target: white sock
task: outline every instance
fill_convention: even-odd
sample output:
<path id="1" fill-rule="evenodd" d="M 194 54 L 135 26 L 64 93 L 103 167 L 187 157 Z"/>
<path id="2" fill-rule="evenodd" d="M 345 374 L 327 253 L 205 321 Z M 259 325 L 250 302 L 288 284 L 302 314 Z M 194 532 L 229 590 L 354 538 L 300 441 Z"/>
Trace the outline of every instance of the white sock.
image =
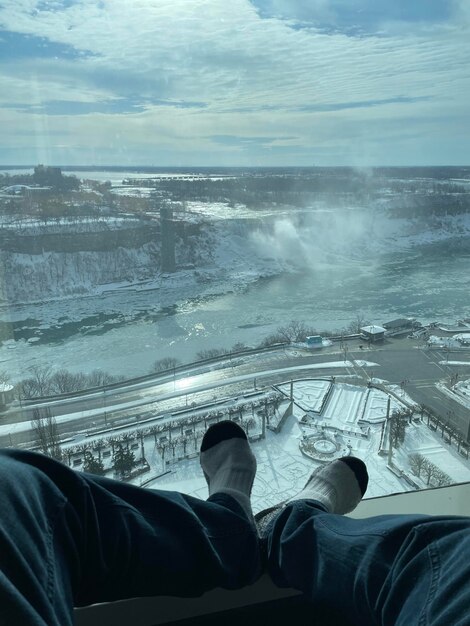
<path id="1" fill-rule="evenodd" d="M 355 457 L 344 457 L 319 468 L 313 472 L 302 491 L 288 501 L 303 499 L 313 499 L 323 504 L 329 513 L 343 514 L 351 512 L 358 504 L 366 491 L 368 480 L 368 473 L 364 463 Z"/>
<path id="2" fill-rule="evenodd" d="M 256 472 L 256 459 L 244 432 L 238 425 L 233 422 L 223 421 L 209 428 L 204 437 L 201 446 L 200 461 L 208 486 L 210 496 L 220 492 L 228 494 L 237 500 L 251 519 L 252 515 L 250 496 Z"/>

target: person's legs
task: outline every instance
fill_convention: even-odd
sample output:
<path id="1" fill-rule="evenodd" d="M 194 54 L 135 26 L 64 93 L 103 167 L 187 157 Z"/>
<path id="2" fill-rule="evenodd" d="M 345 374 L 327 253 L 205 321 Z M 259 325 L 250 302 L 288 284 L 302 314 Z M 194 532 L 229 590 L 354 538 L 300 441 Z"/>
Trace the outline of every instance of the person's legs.
<path id="1" fill-rule="evenodd" d="M 298 588 L 312 602 L 327 608 L 340 610 L 348 620 L 363 626 L 378 624 L 398 626 L 423 625 L 441 626 L 470 624 L 470 518 L 450 517 L 432 517 L 420 515 L 390 515 L 358 520 L 329 512 L 327 504 L 311 499 L 295 499 L 280 509 L 265 516 L 268 522 L 261 527 L 269 575 L 278 586 Z M 341 493 L 341 483 L 334 487 Z"/>
<path id="2" fill-rule="evenodd" d="M 13 450 L 0 451 L 0 624 L 40 624 L 49 626 L 73 624 L 72 607 L 135 596 L 160 595 L 195 596 L 215 587 L 239 588 L 254 581 L 259 575 L 259 551 L 256 530 L 242 506 L 228 493 L 213 493 L 207 502 L 174 492 L 148 490 L 88 474 L 77 473 L 64 465 L 39 454 Z"/>

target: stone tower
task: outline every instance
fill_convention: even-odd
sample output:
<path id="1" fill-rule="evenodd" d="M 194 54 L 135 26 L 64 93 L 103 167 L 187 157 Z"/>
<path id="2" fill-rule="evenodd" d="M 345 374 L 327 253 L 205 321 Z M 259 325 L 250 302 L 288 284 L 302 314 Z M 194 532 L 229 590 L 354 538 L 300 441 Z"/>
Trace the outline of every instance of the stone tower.
<path id="1" fill-rule="evenodd" d="M 161 272 L 174 272 L 176 268 L 175 257 L 175 229 L 173 217 L 173 209 L 165 207 L 160 209 L 161 239 Z"/>

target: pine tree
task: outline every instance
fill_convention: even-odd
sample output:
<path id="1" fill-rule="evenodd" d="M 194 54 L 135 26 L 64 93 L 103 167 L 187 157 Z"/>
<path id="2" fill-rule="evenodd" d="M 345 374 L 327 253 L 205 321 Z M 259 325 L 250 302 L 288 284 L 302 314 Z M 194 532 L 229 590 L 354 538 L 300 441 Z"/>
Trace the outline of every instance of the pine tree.
<path id="1" fill-rule="evenodd" d="M 117 444 L 114 452 L 113 459 L 113 466 L 115 471 L 122 476 L 128 475 L 132 470 L 135 464 L 135 455 L 131 450 L 123 448 L 122 444 Z"/>
<path id="2" fill-rule="evenodd" d="M 99 475 L 105 475 L 105 470 L 104 465 L 101 459 L 96 459 L 90 451 L 86 451 L 84 455 L 83 471 L 94 474 Z"/>
<path id="3" fill-rule="evenodd" d="M 391 417 L 389 425 L 390 429 L 390 443 L 392 447 L 397 448 L 404 442 L 406 431 L 406 427 L 408 422 L 407 415 L 399 412 L 394 412 Z"/>

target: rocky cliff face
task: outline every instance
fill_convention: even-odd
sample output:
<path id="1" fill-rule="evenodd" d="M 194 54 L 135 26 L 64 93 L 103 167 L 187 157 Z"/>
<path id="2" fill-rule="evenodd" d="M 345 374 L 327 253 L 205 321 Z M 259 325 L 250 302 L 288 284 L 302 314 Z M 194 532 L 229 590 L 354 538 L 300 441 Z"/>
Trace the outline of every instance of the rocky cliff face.
<path id="1" fill-rule="evenodd" d="M 118 247 L 110 250 L 65 252 L 49 251 L 38 254 L 17 253 L 8 251 L 1 253 L 0 263 L 4 271 L 0 292 L 1 299 L 11 303 L 43 301 L 62 297 L 96 292 L 97 288 L 103 288 L 107 285 L 118 283 L 141 281 L 151 277 L 159 265 L 159 247 L 155 244 L 150 243 L 134 248 Z"/>
<path id="2" fill-rule="evenodd" d="M 109 220 L 104 222 L 87 223 L 83 222 L 55 224 L 9 224 L 0 231 L 0 299 L 5 303 L 13 304 L 51 300 L 75 295 L 94 294 L 113 287 L 137 283 L 154 279 L 160 273 L 161 259 L 161 239 L 158 223 L 133 220 L 121 223 Z M 200 243 L 205 236 L 203 229 L 181 228 L 176 237 L 176 263 L 187 264 L 202 262 L 209 253 L 210 245 Z"/>
<path id="3" fill-rule="evenodd" d="M 235 284 L 240 287 L 261 277 L 298 269 L 313 268 L 326 259 L 333 264 L 339 256 L 351 258 L 372 258 L 381 254 L 449 240 L 467 242 L 470 235 L 470 214 L 416 219 L 396 218 L 380 210 L 344 210 L 296 211 L 256 218 L 214 219 L 192 215 L 187 222 L 178 222 L 175 234 L 175 252 L 177 269 L 189 270 L 188 279 L 194 273 L 193 279 L 198 283 L 219 283 L 219 289 Z M 158 223 L 132 219 L 119 220 L 111 219 L 100 222 L 66 222 L 43 224 L 10 223 L 0 228 L 0 302 L 11 304 L 40 302 L 81 295 L 96 295 L 113 288 L 146 283 L 156 287 L 161 273 L 161 237 Z M 177 290 L 180 286 L 176 279 L 166 282 L 166 287 Z"/>

